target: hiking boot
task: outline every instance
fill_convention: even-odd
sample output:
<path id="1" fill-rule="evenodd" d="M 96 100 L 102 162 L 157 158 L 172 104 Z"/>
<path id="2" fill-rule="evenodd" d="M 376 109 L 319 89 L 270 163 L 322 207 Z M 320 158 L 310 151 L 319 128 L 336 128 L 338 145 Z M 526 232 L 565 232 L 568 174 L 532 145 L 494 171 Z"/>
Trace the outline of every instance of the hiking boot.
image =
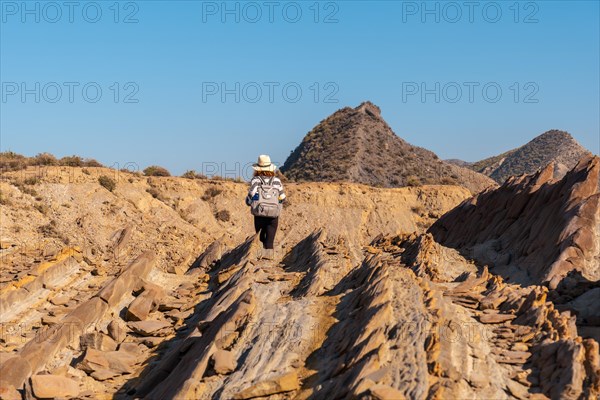
<path id="1" fill-rule="evenodd" d="M 274 249 L 263 249 L 261 256 L 261 259 L 266 260 L 274 260 Z"/>

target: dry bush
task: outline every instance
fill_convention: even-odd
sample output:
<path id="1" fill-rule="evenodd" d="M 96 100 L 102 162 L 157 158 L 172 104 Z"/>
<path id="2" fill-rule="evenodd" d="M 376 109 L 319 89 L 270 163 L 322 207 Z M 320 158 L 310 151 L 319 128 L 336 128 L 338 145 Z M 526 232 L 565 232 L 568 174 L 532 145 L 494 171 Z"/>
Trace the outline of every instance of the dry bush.
<path id="1" fill-rule="evenodd" d="M 99 184 L 106 189 L 111 192 L 116 188 L 116 182 L 111 178 L 105 175 L 101 175 L 98 179 Z"/>
<path id="2" fill-rule="evenodd" d="M 104 167 L 101 163 L 94 159 L 85 159 L 87 160 L 83 161 L 83 166 L 92 167 Z"/>
<path id="3" fill-rule="evenodd" d="M 198 173 L 194 170 L 189 170 L 185 172 L 181 177 L 189 179 L 199 179 L 203 180 L 208 179 L 206 175 Z"/>
<path id="4" fill-rule="evenodd" d="M 215 197 L 224 191 L 215 187 L 208 187 L 205 192 L 201 198 L 202 200 L 207 201 Z"/>
<path id="5" fill-rule="evenodd" d="M 221 210 L 215 213 L 215 215 L 216 219 L 223 222 L 226 222 L 230 220 L 230 212 L 226 210 Z"/>
<path id="6" fill-rule="evenodd" d="M 28 163 L 27 158 L 19 154 L 15 153 L 11 151 L 0 152 L 0 170 L 5 171 L 14 171 L 23 169 L 27 167 Z"/>
<path id="7" fill-rule="evenodd" d="M 35 185 L 40 182 L 39 178 L 37 177 L 29 177 L 25 179 L 24 179 L 23 183 L 26 185 Z"/>
<path id="8" fill-rule="evenodd" d="M 59 234 L 56 228 L 56 222 L 55 220 L 51 220 L 48 224 L 40 226 L 37 229 L 38 232 L 46 237 L 57 237 L 60 235 Z"/>
<path id="9" fill-rule="evenodd" d="M 32 188 L 16 183 L 18 184 L 14 184 L 22 193 L 27 194 L 33 197 L 39 196 L 36 190 Z"/>
<path id="10" fill-rule="evenodd" d="M 411 187 L 420 186 L 421 184 L 421 180 L 417 177 L 413 175 L 411 175 L 406 178 L 406 185 Z"/>
<path id="11" fill-rule="evenodd" d="M 0 192 L 0 205 L 11 205 L 12 203 L 4 194 L 1 190 Z"/>
<path id="12" fill-rule="evenodd" d="M 146 176 L 167 177 L 172 175 L 170 173 L 166 168 L 154 165 L 150 166 L 143 170 L 144 175 Z"/>
<path id="13" fill-rule="evenodd" d="M 72 156 L 67 156 L 62 158 L 58 161 L 59 165 L 64 166 L 79 167 L 83 166 L 84 162 L 82 158 L 79 156 L 74 155 Z"/>
<path id="14" fill-rule="evenodd" d="M 34 208 L 41 213 L 45 215 L 46 215 L 49 209 L 47 206 L 41 203 L 38 203 L 34 205 Z"/>
<path id="15" fill-rule="evenodd" d="M 425 210 L 422 206 L 418 205 L 419 206 L 415 206 L 411 207 L 411 211 L 416 214 L 419 215 L 423 215 L 425 211 Z"/>
<path id="16" fill-rule="evenodd" d="M 154 198 L 161 200 L 162 198 L 161 194 L 160 193 L 156 188 L 153 187 L 146 189 L 147 194 L 148 193 Z"/>
<path id="17" fill-rule="evenodd" d="M 34 157 L 30 159 L 30 161 L 31 165 L 35 165 L 48 166 L 57 165 L 58 161 L 55 156 L 49 153 L 39 153 Z"/>

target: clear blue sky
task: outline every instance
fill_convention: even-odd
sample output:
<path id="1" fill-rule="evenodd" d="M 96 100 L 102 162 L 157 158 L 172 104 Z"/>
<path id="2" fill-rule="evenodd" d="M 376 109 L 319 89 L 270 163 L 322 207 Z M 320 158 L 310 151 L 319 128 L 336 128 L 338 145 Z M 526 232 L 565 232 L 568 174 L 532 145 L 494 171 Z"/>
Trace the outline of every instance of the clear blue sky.
<path id="1" fill-rule="evenodd" d="M 1 116 L 1 149 L 32 155 L 46 151 L 60 156 L 78 154 L 108 164 L 134 162 L 142 168 L 150 164 L 163 165 L 178 175 L 187 169 L 208 170 L 215 164 L 235 171 L 235 163 L 253 162 L 259 153 L 269 153 L 280 165 L 313 126 L 337 109 L 371 99 L 397 134 L 413 144 L 431 149 L 441 157 L 474 161 L 518 146 L 551 128 L 567 130 L 588 149 L 600 153 L 599 1 L 583 1 L 497 2 L 476 2 L 471 10 L 462 2 L 428 2 L 425 10 L 422 2 L 362 1 L 318 2 L 227 2 L 183 1 L 171 1 L 99 2 L 28 2 L 1 0 L 0 79 L 2 83 Z"/>

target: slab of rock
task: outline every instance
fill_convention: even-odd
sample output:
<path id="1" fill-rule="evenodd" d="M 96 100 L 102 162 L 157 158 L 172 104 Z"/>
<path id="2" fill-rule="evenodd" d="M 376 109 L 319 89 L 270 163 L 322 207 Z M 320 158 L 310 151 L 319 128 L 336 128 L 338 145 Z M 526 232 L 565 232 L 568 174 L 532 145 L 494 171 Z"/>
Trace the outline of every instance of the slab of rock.
<path id="1" fill-rule="evenodd" d="M 233 398 L 237 400 L 249 399 L 254 397 L 267 396 L 299 389 L 300 385 L 297 374 L 296 372 L 291 372 L 275 378 L 266 380 L 255 384 L 247 388 L 236 394 Z"/>
<path id="2" fill-rule="evenodd" d="M 187 304 L 188 300 L 184 299 L 179 299 L 171 297 L 165 297 L 159 305 L 158 310 L 161 311 L 168 311 L 176 309 L 180 309 L 185 305 Z"/>
<path id="3" fill-rule="evenodd" d="M 148 337 L 136 338 L 138 342 L 139 343 L 144 345 L 149 348 L 153 348 L 155 347 L 163 341 L 165 340 L 165 337 L 153 337 L 152 336 Z"/>
<path id="4" fill-rule="evenodd" d="M 154 266 L 156 259 L 154 253 L 147 251 L 136 258 L 124 271 L 105 286 L 103 288 L 97 295 L 112 307 L 117 305 L 126 293 L 131 293 L 138 285 L 140 278 L 145 278 Z"/>
<path id="5" fill-rule="evenodd" d="M 128 325 L 134 332 L 143 336 L 168 336 L 173 330 L 171 324 L 165 321 L 148 320 L 150 321 L 145 321 L 129 322 Z"/>
<path id="6" fill-rule="evenodd" d="M 147 319 L 151 311 L 153 311 L 154 305 L 153 299 L 149 296 L 143 293 L 133 300 L 127 309 L 126 316 L 127 321 L 142 321 Z"/>
<path id="7" fill-rule="evenodd" d="M 116 375 L 132 373 L 136 362 L 136 355 L 125 351 L 113 351 L 103 352 L 90 348 L 88 348 L 82 361 L 76 366 L 80 369 L 91 374 L 97 372 L 102 375 L 107 374 L 105 370 L 110 370 Z"/>
<path id="8" fill-rule="evenodd" d="M 118 343 L 120 343 L 124 341 L 126 337 L 127 332 L 127 328 L 125 323 L 120 320 L 113 320 L 107 325 L 107 330 L 110 337 Z"/>
<path id="9" fill-rule="evenodd" d="M 97 297 L 93 297 L 79 305 L 70 312 L 69 311 L 68 317 L 72 317 L 76 319 L 81 322 L 81 328 L 89 325 L 96 321 L 100 320 L 104 315 L 108 309 L 108 305 L 104 301 Z"/>
<path id="10" fill-rule="evenodd" d="M 14 386 L 6 384 L 0 382 L 0 398 L 4 400 L 22 400 L 22 396 L 21 394 Z"/>
<path id="11" fill-rule="evenodd" d="M 126 343 L 124 343 L 120 344 L 119 348 L 119 352 L 126 352 L 128 353 L 136 356 L 142 354 L 142 349 L 141 349 L 139 344 L 130 342 Z"/>
<path id="12" fill-rule="evenodd" d="M 99 332 L 91 332 L 81 336 L 80 341 L 81 346 L 82 350 L 86 349 L 90 347 L 97 350 L 104 351 L 115 351 L 117 348 L 117 342 L 109 336 L 103 333 Z"/>
<path id="13" fill-rule="evenodd" d="M 43 316 L 41 320 L 42 325 L 54 325 L 60 322 L 60 317 L 52 316 Z"/>
<path id="14" fill-rule="evenodd" d="M 121 374 L 115 371 L 108 369 L 100 368 L 98 369 L 93 371 L 90 375 L 92 377 L 96 380 L 99 381 L 104 381 L 121 375 Z"/>
<path id="15" fill-rule="evenodd" d="M 226 375 L 232 372 L 236 369 L 237 365 L 237 361 L 234 356 L 232 352 L 225 350 L 218 349 L 212 356 L 212 360 L 214 364 L 214 369 L 216 373 L 222 375 Z"/>
<path id="16" fill-rule="evenodd" d="M 67 304 L 71 299 L 68 296 L 64 295 L 59 295 L 61 296 L 56 296 L 50 299 L 50 303 L 51 303 L 58 306 Z"/>
<path id="17" fill-rule="evenodd" d="M 34 395 L 38 398 L 69 398 L 78 396 L 79 392 L 79 384 L 72 379 L 63 376 L 53 375 L 33 375 L 31 378 L 31 385 Z"/>
<path id="18" fill-rule="evenodd" d="M 402 392 L 387 385 L 381 384 L 375 384 L 369 388 L 369 393 L 374 399 L 379 400 L 405 400 L 406 398 Z"/>
<path id="19" fill-rule="evenodd" d="M 512 345 L 511 350 L 516 351 L 522 351 L 524 352 L 529 350 L 529 348 L 525 343 L 517 342 Z"/>
<path id="20" fill-rule="evenodd" d="M 487 314 L 483 314 L 479 316 L 480 323 L 481 322 L 487 324 L 497 324 L 512 320 L 516 318 L 516 316 L 511 314 L 502 314 L 491 313 Z"/>
<path id="21" fill-rule="evenodd" d="M 108 369 L 109 364 L 103 353 L 97 350 L 92 348 L 87 348 L 83 359 L 76 367 L 86 372 L 91 373 L 97 370 L 104 369 Z"/>
<path id="22" fill-rule="evenodd" d="M 520 400 L 524 400 L 529 399 L 529 395 L 528 388 L 521 384 L 513 380 L 509 379 L 508 379 L 506 383 L 507 388 L 510 394 L 516 398 Z"/>
<path id="23" fill-rule="evenodd" d="M 5 359 L 2 356 L 2 364 L 0 364 L 0 384 L 10 385 L 16 388 L 17 387 L 21 388 L 23 384 L 32 373 L 32 369 L 30 363 L 24 358 L 18 355 Z"/>

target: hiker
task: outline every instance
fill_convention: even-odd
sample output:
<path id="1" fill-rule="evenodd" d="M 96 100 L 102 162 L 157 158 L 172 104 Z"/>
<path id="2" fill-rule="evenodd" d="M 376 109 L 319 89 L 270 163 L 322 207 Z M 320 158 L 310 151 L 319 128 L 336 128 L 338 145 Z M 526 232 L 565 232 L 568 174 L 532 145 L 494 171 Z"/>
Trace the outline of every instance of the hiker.
<path id="1" fill-rule="evenodd" d="M 259 233 L 259 238 L 266 250 L 262 257 L 266 259 L 273 259 L 274 241 L 278 225 L 282 204 L 286 198 L 281 181 L 275 174 L 276 166 L 271 161 L 269 155 L 259 155 L 257 163 L 253 164 L 254 175 L 250 182 L 250 186 L 246 200 L 246 204 L 250 206 L 252 215 L 254 215 L 254 225 L 256 233 Z"/>

